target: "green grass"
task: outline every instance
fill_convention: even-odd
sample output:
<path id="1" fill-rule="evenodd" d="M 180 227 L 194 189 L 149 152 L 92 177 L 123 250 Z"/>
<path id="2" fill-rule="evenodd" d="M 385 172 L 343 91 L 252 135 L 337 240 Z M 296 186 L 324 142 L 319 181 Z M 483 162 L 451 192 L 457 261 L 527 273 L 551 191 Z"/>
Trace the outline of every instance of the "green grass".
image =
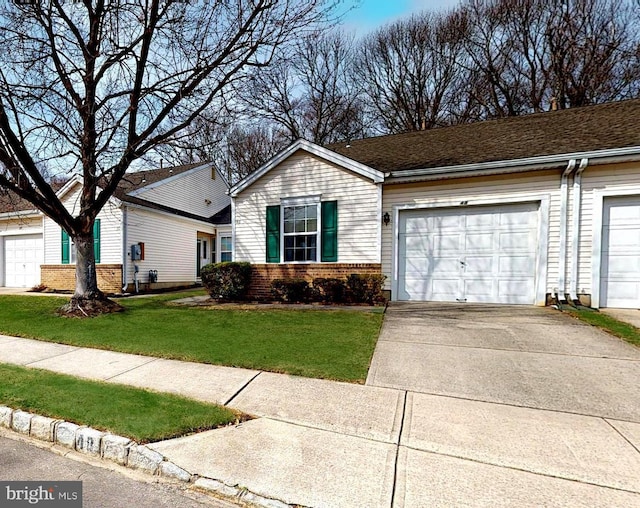
<path id="1" fill-rule="evenodd" d="M 82 380 L 69 376 L 40 370 L 0 364 L 0 404 L 38 414 L 93 427 L 97 429 L 128 437 L 142 443 L 167 439 L 196 431 L 214 428 L 235 421 L 238 417 L 235 413 L 225 408 L 195 401 L 174 395 L 157 393 L 120 385 Z"/>
<path id="2" fill-rule="evenodd" d="M 85 319 L 70 319 L 56 316 L 55 310 L 67 300 L 53 297 L 19 296 L 0 296 L 0 333 L 67 344 L 190 361 L 256 369 L 312 377 L 358 382 L 364 382 L 383 316 L 381 308 L 367 312 L 343 310 L 300 310 L 251 308 L 247 310 L 185 307 L 168 304 L 170 300 L 195 294 L 191 292 L 186 294 L 166 294 L 152 297 L 117 300 L 126 308 L 126 312 Z"/>
<path id="3" fill-rule="evenodd" d="M 618 320 L 606 314 L 590 309 L 583 309 L 563 308 L 563 310 L 578 319 L 584 322 L 597 327 L 634 345 L 640 346 L 640 329 L 630 324 Z"/>

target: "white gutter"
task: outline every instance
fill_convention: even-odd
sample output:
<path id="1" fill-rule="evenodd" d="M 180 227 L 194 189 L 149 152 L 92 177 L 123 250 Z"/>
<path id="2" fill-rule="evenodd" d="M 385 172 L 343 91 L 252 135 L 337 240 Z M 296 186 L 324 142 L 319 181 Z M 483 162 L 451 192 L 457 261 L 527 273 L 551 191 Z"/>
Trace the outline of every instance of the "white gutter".
<path id="1" fill-rule="evenodd" d="M 560 212 L 559 253 L 558 282 L 557 295 L 558 301 L 566 301 L 565 293 L 566 287 L 566 266 L 567 244 L 567 218 L 569 193 L 568 186 L 568 178 L 574 170 L 576 165 L 576 159 L 570 159 L 563 173 L 561 179 L 561 201 Z"/>
<path id="2" fill-rule="evenodd" d="M 123 286 L 122 290 L 125 294 L 128 285 L 127 280 L 127 258 L 128 254 L 127 241 L 127 206 L 122 206 L 122 231 L 123 253 L 122 264 L 123 268 L 122 279 Z"/>
<path id="3" fill-rule="evenodd" d="M 431 168 L 426 168 L 385 173 L 385 179 L 390 177 L 392 180 L 413 177 L 443 175 L 450 174 L 487 171 L 491 170 L 502 169 L 515 172 L 524 171 L 528 169 L 535 169 L 536 166 L 554 164 L 560 164 L 569 159 L 590 159 L 590 164 L 595 165 L 594 159 L 621 158 L 635 157 L 640 161 L 640 146 L 632 147 L 560 154 L 519 159 L 488 162 Z M 605 164 L 610 161 L 601 161 Z"/>
<path id="4" fill-rule="evenodd" d="M 589 163 L 589 158 L 583 158 L 578 168 L 575 173 L 573 183 L 573 213 L 571 267 L 570 290 L 570 299 L 574 302 L 578 301 L 577 291 L 578 287 L 578 274 L 579 252 L 580 230 L 581 202 L 581 184 L 582 174 L 586 169 Z"/>

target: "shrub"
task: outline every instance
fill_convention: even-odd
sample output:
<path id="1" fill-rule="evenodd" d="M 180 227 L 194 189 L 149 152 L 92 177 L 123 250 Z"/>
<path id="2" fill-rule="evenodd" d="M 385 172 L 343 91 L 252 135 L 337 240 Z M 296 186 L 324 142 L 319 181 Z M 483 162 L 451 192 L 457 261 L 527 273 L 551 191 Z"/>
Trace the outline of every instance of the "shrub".
<path id="1" fill-rule="evenodd" d="M 319 298 L 328 303 L 343 303 L 346 299 L 346 281 L 341 279 L 333 278 L 315 278 L 312 283 L 315 290 L 317 291 Z"/>
<path id="2" fill-rule="evenodd" d="M 371 305 L 384 301 L 384 297 L 382 293 L 382 289 L 386 276 L 381 274 L 350 274 L 347 278 L 346 283 L 350 299 L 355 303 L 366 303 Z"/>
<path id="3" fill-rule="evenodd" d="M 205 265 L 201 270 L 201 277 L 203 285 L 212 298 L 218 300 L 241 300 L 246 298 L 251 278 L 251 267 L 250 263 L 244 262 L 223 262 Z"/>
<path id="4" fill-rule="evenodd" d="M 311 289 L 308 283 L 305 279 L 297 278 L 293 278 L 289 279 L 274 279 L 271 283 L 271 290 L 272 294 L 276 300 L 287 302 L 303 302 L 308 301 L 311 297 Z"/>

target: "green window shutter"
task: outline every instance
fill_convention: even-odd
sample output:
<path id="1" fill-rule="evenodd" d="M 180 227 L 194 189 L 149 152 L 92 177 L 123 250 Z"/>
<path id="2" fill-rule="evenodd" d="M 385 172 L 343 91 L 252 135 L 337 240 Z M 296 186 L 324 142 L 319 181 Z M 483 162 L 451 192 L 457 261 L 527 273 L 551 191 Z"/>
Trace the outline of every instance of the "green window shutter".
<path id="1" fill-rule="evenodd" d="M 100 219 L 96 219 L 94 222 L 93 232 L 94 240 L 94 254 L 96 263 L 100 263 Z"/>
<path id="2" fill-rule="evenodd" d="M 70 242 L 68 233 L 63 229 L 61 229 L 61 247 L 62 255 L 61 264 L 69 264 L 70 260 Z"/>
<path id="3" fill-rule="evenodd" d="M 268 206 L 266 212 L 266 263 L 280 263 L 280 208 L 279 204 L 274 206 Z"/>
<path id="4" fill-rule="evenodd" d="M 337 262 L 338 258 L 338 245 L 337 236 L 338 230 L 337 205 L 337 201 L 327 201 L 321 203 L 321 262 Z"/>

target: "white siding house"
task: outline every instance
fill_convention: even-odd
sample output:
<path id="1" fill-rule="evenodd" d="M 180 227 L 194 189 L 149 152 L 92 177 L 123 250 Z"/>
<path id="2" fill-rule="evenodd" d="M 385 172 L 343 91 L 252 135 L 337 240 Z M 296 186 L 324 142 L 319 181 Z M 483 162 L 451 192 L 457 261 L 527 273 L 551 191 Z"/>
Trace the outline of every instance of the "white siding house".
<path id="1" fill-rule="evenodd" d="M 353 172 L 327 160 L 305 151 L 297 151 L 268 172 L 253 185 L 250 192 L 242 193 L 235 198 L 235 260 L 256 263 L 265 263 L 267 258 L 266 245 L 266 209 L 270 206 L 286 207 L 288 203 L 300 204 L 333 201 L 337 202 L 337 263 L 380 263 L 379 234 L 378 224 L 381 207 L 380 195 L 381 187 L 367 176 Z M 284 234 L 280 239 L 280 261 L 284 263 Z M 322 230 L 321 218 L 318 212 L 318 226 L 313 232 Z M 283 231 L 285 217 L 283 212 L 280 217 Z M 318 243 L 318 252 L 322 249 L 320 237 Z"/>
<path id="2" fill-rule="evenodd" d="M 139 172 L 126 175 L 114 195 L 97 216 L 94 228 L 98 285 L 104 291 L 112 293 L 142 289 L 191 285 L 198 281 L 200 267 L 208 263 L 231 258 L 230 198 L 225 193 L 228 187 L 223 177 L 209 164 L 194 164 L 186 166 Z M 75 255 L 72 239 L 51 219 L 34 212 L 28 217 L 23 211 L 21 219 L 3 213 L 0 217 L 0 264 L 3 268 L 0 284 L 30 287 L 41 283 L 49 288 L 69 290 L 75 286 Z M 79 210 L 81 180 L 73 179 L 57 193 L 66 208 L 75 216 Z M 13 260 L 26 258 L 33 261 L 16 264 Z M 134 244 L 137 252 L 132 255 Z"/>
<path id="3" fill-rule="evenodd" d="M 348 269 L 380 270 L 387 277 L 386 286 L 393 300 L 422 300 L 543 305 L 552 301 L 578 301 L 596 308 L 610 306 L 640 308 L 640 136 L 636 126 L 640 113 L 640 99 L 608 104 L 367 139 L 321 147 L 305 141 L 296 142 L 255 173 L 231 188 L 234 212 L 236 259 L 262 263 L 262 278 L 288 276 L 342 275 Z M 338 201 L 338 259 L 324 260 L 317 255 L 302 259 L 286 257 L 286 210 L 316 197 Z M 269 255 L 274 234 L 279 235 L 280 248 L 274 257 Z M 268 208 L 280 206 L 281 215 L 269 214 Z"/>

